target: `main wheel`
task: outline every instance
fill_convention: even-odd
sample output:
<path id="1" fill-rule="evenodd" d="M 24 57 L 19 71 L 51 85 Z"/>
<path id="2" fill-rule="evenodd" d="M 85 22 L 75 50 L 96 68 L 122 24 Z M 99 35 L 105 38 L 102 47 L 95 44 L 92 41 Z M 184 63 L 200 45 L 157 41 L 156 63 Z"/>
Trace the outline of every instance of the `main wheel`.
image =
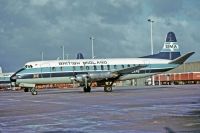
<path id="1" fill-rule="evenodd" d="M 32 95 L 37 95 L 37 91 L 34 91 L 33 90 Z"/>
<path id="2" fill-rule="evenodd" d="M 35 88 L 31 88 L 30 90 L 32 94 L 33 95 L 37 95 L 37 92 Z"/>
<path id="3" fill-rule="evenodd" d="M 84 92 L 91 92 L 91 87 L 87 86 L 89 87 L 85 87 L 83 88 Z"/>
<path id="4" fill-rule="evenodd" d="M 104 92 L 112 92 L 112 86 L 104 86 Z"/>
<path id="5" fill-rule="evenodd" d="M 29 92 L 29 88 L 24 88 L 24 92 Z"/>

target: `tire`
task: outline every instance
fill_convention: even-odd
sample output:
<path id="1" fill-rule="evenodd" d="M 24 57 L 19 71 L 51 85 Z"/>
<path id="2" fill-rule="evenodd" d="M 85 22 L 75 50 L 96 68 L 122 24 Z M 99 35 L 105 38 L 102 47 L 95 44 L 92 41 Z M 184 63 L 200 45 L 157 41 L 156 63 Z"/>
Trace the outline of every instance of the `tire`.
<path id="1" fill-rule="evenodd" d="M 88 91 L 86 92 L 91 92 L 91 87 L 88 87 Z"/>
<path id="2" fill-rule="evenodd" d="M 104 92 L 112 92 L 112 86 L 105 86 L 104 88 Z"/>
<path id="3" fill-rule="evenodd" d="M 32 95 L 37 95 L 37 91 L 34 91 L 33 90 Z"/>
<path id="4" fill-rule="evenodd" d="M 91 87 L 88 86 L 87 88 L 85 87 L 83 88 L 84 92 L 91 92 Z"/>
<path id="5" fill-rule="evenodd" d="M 24 92 L 29 92 L 29 88 L 24 88 Z"/>

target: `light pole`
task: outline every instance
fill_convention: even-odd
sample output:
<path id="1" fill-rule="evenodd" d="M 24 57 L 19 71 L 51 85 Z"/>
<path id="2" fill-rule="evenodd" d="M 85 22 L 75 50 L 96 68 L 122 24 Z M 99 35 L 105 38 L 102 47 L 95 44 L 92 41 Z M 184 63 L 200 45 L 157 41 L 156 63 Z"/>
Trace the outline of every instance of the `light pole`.
<path id="1" fill-rule="evenodd" d="M 62 51 L 63 61 L 64 59 L 65 54 L 64 51 L 64 45 L 60 46 L 62 47 Z"/>
<path id="2" fill-rule="evenodd" d="M 153 56 L 153 35 L 152 37 L 153 31 L 152 32 L 153 27 L 153 22 L 155 22 L 151 19 L 148 19 L 148 22 L 150 22 L 151 32 L 151 53 Z M 152 85 L 154 86 L 155 85 L 154 78 L 154 74 L 152 77 Z"/>
<path id="3" fill-rule="evenodd" d="M 151 53 L 153 56 L 153 36 L 152 38 L 153 30 L 152 32 L 153 26 L 153 22 L 155 22 L 151 19 L 148 19 L 148 22 L 150 22 L 151 30 Z"/>
<path id="4" fill-rule="evenodd" d="M 95 38 L 92 36 L 90 38 L 92 45 L 92 59 L 94 59 L 95 58 L 94 53 L 94 46 L 93 42 Z"/>
<path id="5" fill-rule="evenodd" d="M 42 50 L 41 55 L 41 59 L 43 62 L 44 56 L 44 54 Z"/>

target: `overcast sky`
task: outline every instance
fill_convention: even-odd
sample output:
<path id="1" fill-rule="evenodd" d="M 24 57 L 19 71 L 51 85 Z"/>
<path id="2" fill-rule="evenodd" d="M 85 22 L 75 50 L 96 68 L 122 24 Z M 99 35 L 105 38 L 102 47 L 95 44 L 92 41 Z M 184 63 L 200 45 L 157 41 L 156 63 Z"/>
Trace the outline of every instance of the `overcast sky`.
<path id="1" fill-rule="evenodd" d="M 26 62 L 36 60 L 41 60 L 41 52 L 44 52 L 44 59 L 57 59 L 58 57 L 62 57 L 62 50 L 61 46 L 65 45 L 65 54 L 69 56 L 69 58 L 75 58 L 77 53 L 82 52 L 85 58 L 91 58 L 91 40 L 89 39 L 91 35 L 95 37 L 94 46 L 95 55 L 97 58 L 136 57 L 146 55 L 151 53 L 150 46 L 150 23 L 147 22 L 148 17 L 154 20 L 153 28 L 154 52 L 159 52 L 163 45 L 166 34 L 170 31 L 175 32 L 178 43 L 181 49 L 181 53 L 192 51 L 197 52 L 191 57 L 190 61 L 196 61 L 200 59 L 199 52 L 200 54 L 200 32 L 200 0 L 0 0 L 0 65 L 5 72 L 15 71 L 22 67 Z"/>

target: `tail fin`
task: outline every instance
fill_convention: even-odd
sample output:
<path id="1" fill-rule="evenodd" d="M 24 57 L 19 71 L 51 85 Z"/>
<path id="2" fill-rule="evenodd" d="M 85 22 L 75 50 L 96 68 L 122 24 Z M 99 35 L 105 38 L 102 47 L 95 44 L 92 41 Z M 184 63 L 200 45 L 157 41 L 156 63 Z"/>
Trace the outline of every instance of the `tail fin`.
<path id="1" fill-rule="evenodd" d="M 160 53 L 165 53 L 168 55 L 165 55 L 171 58 L 167 58 L 172 60 L 175 59 L 180 56 L 181 56 L 179 49 L 179 45 L 177 43 L 176 37 L 174 33 L 175 32 L 169 32 L 167 35 L 166 40 L 164 44 L 163 48 Z"/>
<path id="2" fill-rule="evenodd" d="M 84 59 L 84 57 L 82 53 L 78 53 L 77 56 L 76 60 L 77 59 Z"/>
<path id="3" fill-rule="evenodd" d="M 171 61 L 170 64 L 183 64 L 189 57 L 195 53 L 196 52 L 189 52 Z"/>
<path id="4" fill-rule="evenodd" d="M 174 33 L 175 32 L 168 32 L 167 36 L 162 49 L 159 53 L 151 55 L 140 57 L 143 58 L 153 58 L 164 59 L 168 59 L 172 60 L 178 58 L 180 56 L 181 56 L 179 49 L 179 45 L 177 43 L 176 37 Z"/>

